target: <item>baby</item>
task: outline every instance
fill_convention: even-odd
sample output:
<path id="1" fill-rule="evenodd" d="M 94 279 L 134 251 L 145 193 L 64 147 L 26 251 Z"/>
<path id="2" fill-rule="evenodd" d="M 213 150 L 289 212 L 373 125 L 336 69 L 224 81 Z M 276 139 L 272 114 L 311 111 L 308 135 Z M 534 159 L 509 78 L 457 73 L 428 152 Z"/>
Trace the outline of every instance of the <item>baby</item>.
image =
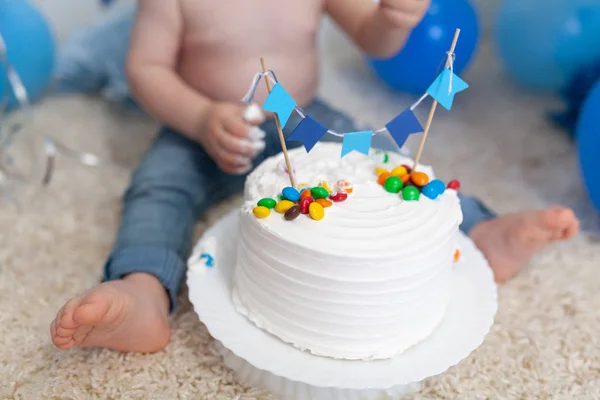
<path id="1" fill-rule="evenodd" d="M 259 67 L 259 58 L 263 56 L 296 101 L 316 120 L 336 130 L 348 132 L 357 130 L 350 118 L 314 98 L 318 82 L 316 37 L 322 14 L 327 13 L 365 53 L 378 57 L 392 56 L 400 49 L 429 6 L 429 0 L 381 0 L 378 5 L 369 0 L 228 0 L 219 2 L 203 0 L 140 0 L 131 40 L 127 68 L 131 88 L 139 103 L 164 125 L 133 177 L 124 199 L 121 224 L 113 251 L 105 266 L 104 282 L 66 302 L 51 325 L 52 341 L 60 349 L 82 346 L 102 347 L 130 352 L 156 352 L 167 346 L 170 336 L 169 315 L 174 308 L 179 288 L 186 271 L 185 261 L 190 250 L 194 223 L 210 206 L 242 190 L 246 173 L 266 158 L 279 152 L 280 146 L 273 120 L 258 113 L 248 114 L 238 99 Z M 460 228 L 469 235 L 488 259 L 498 281 L 507 280 L 519 271 L 534 254 L 551 242 L 571 238 L 580 229 L 572 210 L 559 207 L 497 216 L 476 199 L 460 194 L 464 221 Z M 262 88 L 255 97 L 260 104 L 266 97 L 266 90 Z M 286 125 L 287 133 L 299 122 L 297 118 Z"/>

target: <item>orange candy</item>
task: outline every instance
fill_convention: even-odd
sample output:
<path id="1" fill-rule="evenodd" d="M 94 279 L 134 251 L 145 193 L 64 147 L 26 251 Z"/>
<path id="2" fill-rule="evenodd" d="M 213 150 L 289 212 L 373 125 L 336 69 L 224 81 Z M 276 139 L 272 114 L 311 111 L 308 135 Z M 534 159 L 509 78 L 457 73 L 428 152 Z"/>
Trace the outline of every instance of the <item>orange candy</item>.
<path id="1" fill-rule="evenodd" d="M 411 175 L 410 174 L 406 174 L 401 176 L 400 175 L 401 182 L 402 180 L 403 184 L 406 184 L 410 179 Z"/>
<path id="2" fill-rule="evenodd" d="M 387 179 L 388 178 L 391 176 L 391 173 L 387 172 L 383 172 L 385 173 L 381 173 L 378 178 L 378 183 L 381 185 L 383 185 Z"/>
<path id="3" fill-rule="evenodd" d="M 377 167 L 375 170 L 375 174 L 378 176 L 382 174 L 383 173 L 388 173 L 390 172 L 386 169 L 381 167 Z"/>
<path id="4" fill-rule="evenodd" d="M 454 263 L 458 262 L 460 258 L 461 254 L 460 250 L 456 249 L 454 255 Z"/>
<path id="5" fill-rule="evenodd" d="M 422 172 L 413 172 L 411 175 L 411 179 L 414 184 L 418 186 L 425 186 L 429 182 L 429 178 L 428 175 Z"/>
<path id="6" fill-rule="evenodd" d="M 324 208 L 330 207 L 332 204 L 332 202 L 326 199 L 322 198 L 318 199 L 314 201 L 319 204 Z"/>
<path id="7" fill-rule="evenodd" d="M 336 184 L 336 190 L 345 192 L 349 194 L 353 192 L 353 184 L 345 180 L 338 180 Z"/>
<path id="8" fill-rule="evenodd" d="M 311 195 L 311 190 L 307 189 L 303 191 L 302 192 L 300 195 L 300 199 L 304 199 L 304 198 L 312 196 Z"/>

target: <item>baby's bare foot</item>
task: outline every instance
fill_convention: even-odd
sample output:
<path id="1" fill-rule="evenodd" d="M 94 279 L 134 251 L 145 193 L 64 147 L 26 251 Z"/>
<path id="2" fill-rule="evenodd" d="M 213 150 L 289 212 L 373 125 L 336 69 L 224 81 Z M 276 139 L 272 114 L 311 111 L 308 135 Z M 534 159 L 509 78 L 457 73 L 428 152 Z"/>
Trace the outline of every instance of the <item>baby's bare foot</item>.
<path id="1" fill-rule="evenodd" d="M 93 288 L 83 295 L 69 300 L 58 313 L 50 328 L 53 342 L 60 349 L 68 349 L 75 346 L 88 347 L 100 347 L 129 352 L 155 352 L 164 348 L 169 341 L 170 333 L 168 318 L 169 299 L 164 288 L 154 276 L 142 273 L 134 273 L 122 280 L 106 282 Z"/>
<path id="2" fill-rule="evenodd" d="M 572 210 L 561 207 L 553 207 L 540 211 L 528 211 L 511 214 L 483 222 L 475 227 L 470 235 L 477 246 L 487 258 L 493 270 L 497 281 L 505 281 L 513 277 L 529 260 L 534 254 L 542 249 L 551 242 L 568 239 L 574 236 L 579 230 L 579 223 Z"/>

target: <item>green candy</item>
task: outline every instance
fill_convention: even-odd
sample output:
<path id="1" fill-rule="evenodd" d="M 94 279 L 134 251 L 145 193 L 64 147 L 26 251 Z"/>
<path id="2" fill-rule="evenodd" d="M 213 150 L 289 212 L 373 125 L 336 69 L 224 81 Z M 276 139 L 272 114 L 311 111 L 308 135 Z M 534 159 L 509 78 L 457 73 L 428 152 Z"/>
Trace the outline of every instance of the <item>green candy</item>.
<path id="1" fill-rule="evenodd" d="M 258 206 L 262 206 L 268 208 L 268 209 L 272 209 L 275 207 L 276 203 L 276 202 L 274 199 L 270 198 L 262 198 L 257 204 Z"/>
<path id="2" fill-rule="evenodd" d="M 321 187 L 315 187 L 311 189 L 311 194 L 314 199 L 319 199 L 321 198 L 326 199 L 329 195 L 329 193 L 325 188 Z"/>
<path id="3" fill-rule="evenodd" d="M 390 176 L 385 180 L 384 185 L 385 190 L 391 193 L 397 193 L 404 187 L 403 183 L 399 177 L 395 176 Z"/>
<path id="4" fill-rule="evenodd" d="M 375 152 L 375 156 L 380 159 L 377 161 L 380 161 L 384 163 L 384 164 L 389 162 L 389 157 L 386 151 L 378 150 Z"/>
<path id="5" fill-rule="evenodd" d="M 419 190 L 416 187 L 412 186 L 408 186 L 403 189 L 402 194 L 404 200 L 409 201 L 415 201 L 419 200 L 420 194 Z"/>

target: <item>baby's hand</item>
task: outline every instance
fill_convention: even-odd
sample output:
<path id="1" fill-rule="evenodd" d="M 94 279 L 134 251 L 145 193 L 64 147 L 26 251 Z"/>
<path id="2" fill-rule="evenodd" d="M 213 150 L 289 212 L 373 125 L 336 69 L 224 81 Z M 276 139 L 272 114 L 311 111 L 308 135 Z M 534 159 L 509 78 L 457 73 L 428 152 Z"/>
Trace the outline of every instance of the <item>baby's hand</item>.
<path id="1" fill-rule="evenodd" d="M 419 24 L 430 5 L 430 0 L 380 0 L 380 9 L 390 22 L 399 27 L 408 29 L 412 29 Z"/>
<path id="2" fill-rule="evenodd" d="M 252 167 L 252 160 L 260 151 L 264 150 L 264 141 L 259 137 L 253 137 L 257 127 L 263 120 L 260 116 L 252 119 L 245 118 L 245 107 L 241 104 L 226 102 L 213 102 L 207 110 L 206 116 L 200 133 L 199 140 L 205 149 L 220 169 L 227 173 L 234 174 L 242 174 L 248 172 Z"/>

